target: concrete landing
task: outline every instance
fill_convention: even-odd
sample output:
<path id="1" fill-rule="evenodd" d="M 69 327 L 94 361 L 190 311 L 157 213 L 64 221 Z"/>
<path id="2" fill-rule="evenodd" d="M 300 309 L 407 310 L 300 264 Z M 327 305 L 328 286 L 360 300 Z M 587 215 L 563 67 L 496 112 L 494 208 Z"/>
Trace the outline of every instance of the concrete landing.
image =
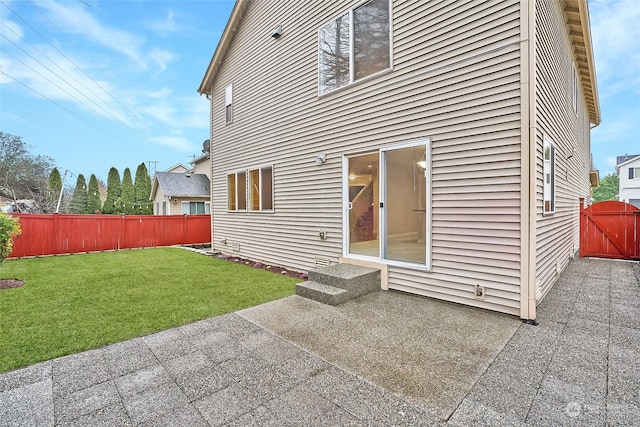
<path id="1" fill-rule="evenodd" d="M 417 405 L 430 408 L 440 419 L 448 419 L 474 384 L 503 348 L 521 324 L 520 320 L 513 317 L 395 292 L 379 291 L 335 307 L 329 306 L 297 296 L 290 297 L 240 311 L 239 315 L 344 369 L 352 372 Z"/>
<path id="2" fill-rule="evenodd" d="M 372 268 L 348 264 L 337 264 L 310 271 L 308 276 L 309 281 L 298 283 L 296 286 L 296 294 L 300 296 L 320 302 L 324 304 L 335 305 L 342 304 L 348 301 L 376 291 L 381 288 L 381 281 L 380 270 Z"/>

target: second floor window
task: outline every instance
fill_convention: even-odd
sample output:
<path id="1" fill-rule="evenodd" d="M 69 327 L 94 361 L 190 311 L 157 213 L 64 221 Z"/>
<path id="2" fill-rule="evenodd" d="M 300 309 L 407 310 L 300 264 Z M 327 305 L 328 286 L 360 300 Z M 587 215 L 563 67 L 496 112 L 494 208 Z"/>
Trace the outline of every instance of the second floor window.
<path id="1" fill-rule="evenodd" d="M 319 94 L 324 94 L 391 67 L 391 43 L 390 0 L 371 0 L 345 13 L 334 20 L 328 23 L 319 30 Z"/>
<path id="2" fill-rule="evenodd" d="M 232 86 L 230 83 L 225 89 L 225 123 L 227 124 L 232 123 L 233 119 L 233 110 L 232 106 L 233 102 L 232 103 L 233 93 Z"/>
<path id="3" fill-rule="evenodd" d="M 632 167 L 630 168 L 629 169 L 629 179 L 640 179 L 640 167 Z"/>

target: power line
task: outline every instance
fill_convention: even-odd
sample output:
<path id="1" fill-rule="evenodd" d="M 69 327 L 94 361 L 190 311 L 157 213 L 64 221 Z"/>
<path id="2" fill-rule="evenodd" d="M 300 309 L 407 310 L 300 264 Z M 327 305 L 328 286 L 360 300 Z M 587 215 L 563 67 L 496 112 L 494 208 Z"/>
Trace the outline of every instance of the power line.
<path id="1" fill-rule="evenodd" d="M 2 50 L 10 56 L 12 57 L 29 69 L 40 76 L 59 89 L 90 110 L 99 115 L 100 113 L 80 99 L 75 96 L 41 73 L 1 46 L 0 45 L 0 50 Z M 77 92 L 82 95 L 111 117 L 126 127 L 133 129 L 110 112 L 98 104 L 90 98 L 87 97 L 75 87 L 66 82 L 64 83 Z M 62 81 L 64 82 L 61 76 L 56 73 L 36 58 L 17 45 L 3 34 L 0 35 L 28 56 L 32 58 L 47 70 Z"/>
<path id="2" fill-rule="evenodd" d="M 107 102 L 105 99 L 66 70 L 60 66 L 57 62 L 52 59 L 45 53 L 35 46 L 25 40 L 22 41 L 39 53 L 48 60 L 60 70 L 72 79 L 102 102 L 106 104 Z M 128 126 L 97 103 L 83 92 L 79 90 L 43 64 L 39 60 L 3 35 L 1 35 L 17 48 L 36 61 L 74 90 L 91 101 L 95 105 L 100 108 L 115 119 L 121 122 L 123 125 Z M 12 28 L 2 23 L 3 27 L 7 29 L 17 36 L 20 36 Z M 77 65 L 70 63 L 78 69 Z M 70 61 L 67 57 L 67 61 Z"/>
<path id="3" fill-rule="evenodd" d="M 90 80 L 105 93 L 109 96 L 124 109 L 131 114 L 137 119 L 140 119 L 136 113 L 132 111 L 117 98 L 114 96 L 99 83 L 72 60 L 61 50 L 28 22 L 12 9 L 3 1 L 1 2 L 9 11 L 13 14 L 59 53 L 70 63 Z M 32 6 L 47 19 L 60 34 L 63 34 L 56 25 L 52 23 L 50 19 L 43 13 L 30 1 L 29 2 Z"/>
<path id="4" fill-rule="evenodd" d="M 73 115 L 87 124 L 102 132 L 111 137 L 116 138 L 115 136 L 96 125 L 90 122 L 76 113 L 57 102 L 32 88 L 8 74 L 0 69 L 0 74 L 4 75 L 15 82 L 38 95 L 54 104 L 60 108 L 64 110 Z"/>
<path id="5" fill-rule="evenodd" d="M 136 119 L 140 120 L 140 117 L 132 111 L 109 92 L 70 59 L 59 49 L 45 37 L 21 17 L 14 11 L 2 2 L 4 6 L 8 9 L 42 38 L 61 54 L 71 63 L 88 77 L 99 87 L 127 111 L 131 113 Z M 128 98 L 131 103 L 147 117 L 152 120 L 156 121 L 156 119 L 149 114 L 144 108 L 132 99 Z M 29 0 L 30 5 L 34 8 L 48 20 L 60 35 L 64 35 L 60 29 L 54 24 L 51 21 L 44 13 L 37 8 L 31 0 Z M 164 125 L 163 121 L 157 120 L 160 125 L 167 133 L 172 133 Z M 85 5 L 93 7 L 100 7 L 85 3 Z"/>

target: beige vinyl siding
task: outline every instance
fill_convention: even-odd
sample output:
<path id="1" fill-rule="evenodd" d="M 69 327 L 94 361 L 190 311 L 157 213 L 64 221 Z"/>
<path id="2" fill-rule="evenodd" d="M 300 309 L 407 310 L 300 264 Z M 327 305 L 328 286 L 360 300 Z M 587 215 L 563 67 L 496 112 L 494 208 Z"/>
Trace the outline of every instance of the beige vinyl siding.
<path id="1" fill-rule="evenodd" d="M 536 207 L 537 232 L 536 241 L 536 297 L 539 303 L 554 284 L 559 274 L 567 265 L 571 255 L 579 247 L 579 197 L 589 198 L 590 133 L 589 122 L 582 93 L 578 100 L 578 112 L 574 112 L 572 100 L 572 51 L 561 1 L 536 1 L 536 8 L 536 132 L 537 152 L 536 189 L 538 203 Z M 543 215 L 542 145 L 545 134 L 556 146 L 556 209 L 553 215 Z M 568 158 L 567 153 L 572 153 L 574 157 Z"/>
<path id="2" fill-rule="evenodd" d="M 432 139 L 432 272 L 393 266 L 389 268 L 389 287 L 518 315 L 520 300 L 520 100 L 519 1 L 393 1 L 393 70 L 318 97 L 317 29 L 359 2 L 275 2 L 260 0 L 250 3 L 212 88 L 212 172 L 214 248 L 226 253 L 301 270 L 313 269 L 316 256 L 337 262 L 343 251 L 342 154 L 371 152 L 395 144 Z M 274 213 L 226 212 L 226 174 L 267 164 L 274 164 Z M 224 126 L 224 88 L 230 83 L 234 88 L 234 123 Z M 473 289 L 476 284 L 486 287 L 486 300 L 473 299 Z M 281 24 L 283 34 L 276 41 L 270 37 L 270 30 Z M 320 153 L 326 154 L 326 163 L 318 167 L 313 160 Z M 319 231 L 328 231 L 327 240 L 319 240 Z"/>

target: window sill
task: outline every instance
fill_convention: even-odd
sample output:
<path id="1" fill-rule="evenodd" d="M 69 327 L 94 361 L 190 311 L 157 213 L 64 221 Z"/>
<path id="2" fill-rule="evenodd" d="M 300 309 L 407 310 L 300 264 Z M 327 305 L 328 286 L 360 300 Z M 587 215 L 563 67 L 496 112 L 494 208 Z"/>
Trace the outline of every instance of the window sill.
<path id="1" fill-rule="evenodd" d="M 394 71 L 393 65 L 392 67 L 382 70 L 353 82 L 327 92 L 320 94 L 319 92 L 316 98 L 320 100 L 347 89 L 352 88 L 360 84 L 368 81 L 375 78 L 383 76 L 390 73 Z"/>

